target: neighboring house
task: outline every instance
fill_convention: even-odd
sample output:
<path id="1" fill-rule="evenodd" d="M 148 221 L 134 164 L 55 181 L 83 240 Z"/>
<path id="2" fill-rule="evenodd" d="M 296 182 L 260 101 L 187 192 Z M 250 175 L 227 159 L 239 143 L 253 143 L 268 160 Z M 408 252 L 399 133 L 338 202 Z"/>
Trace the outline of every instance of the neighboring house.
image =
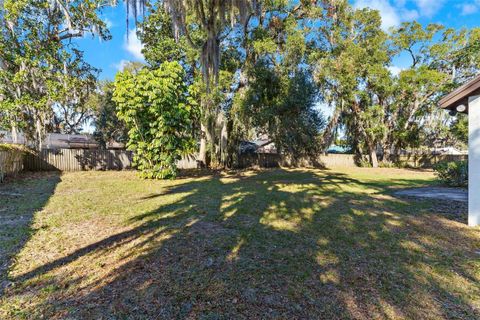
<path id="1" fill-rule="evenodd" d="M 277 149 L 273 141 L 265 139 L 260 139 L 262 140 L 256 140 L 252 142 L 256 145 L 257 145 L 257 153 L 277 153 Z"/>
<path id="2" fill-rule="evenodd" d="M 239 152 L 242 154 L 265 153 L 277 153 L 277 150 L 275 145 L 272 140 L 264 139 L 257 139 L 259 140 L 249 141 L 242 141 L 240 144 L 239 148 Z"/>
<path id="3" fill-rule="evenodd" d="M 444 148 L 437 148 L 431 149 L 432 154 L 435 155 L 464 155 L 468 154 L 468 151 L 465 151 L 459 150 L 453 147 L 446 147 Z"/>
<path id="4" fill-rule="evenodd" d="M 44 149 L 98 149 L 100 146 L 98 142 L 94 140 L 91 135 L 83 134 L 71 135 L 73 134 L 66 134 L 48 133 L 42 143 Z M 28 142 L 25 138 L 20 132 L 17 137 L 17 141 L 13 141 L 11 133 L 6 131 L 0 131 L 0 143 L 6 143 L 28 145 Z M 123 143 L 113 142 L 109 142 L 107 145 L 107 149 L 124 149 L 125 145 Z"/>

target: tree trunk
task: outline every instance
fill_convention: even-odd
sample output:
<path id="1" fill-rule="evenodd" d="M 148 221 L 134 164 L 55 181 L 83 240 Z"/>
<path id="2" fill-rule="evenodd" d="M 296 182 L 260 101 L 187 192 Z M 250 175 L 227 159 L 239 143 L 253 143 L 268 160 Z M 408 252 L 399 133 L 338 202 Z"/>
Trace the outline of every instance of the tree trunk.
<path id="1" fill-rule="evenodd" d="M 334 132 L 336 128 L 341 114 L 342 108 L 337 106 L 335 109 L 333 114 L 322 136 L 322 142 L 321 151 L 326 153 L 326 151 L 331 145 L 333 141 L 334 136 Z"/>
<path id="2" fill-rule="evenodd" d="M 373 146 L 369 145 L 369 152 L 370 162 L 373 168 L 378 168 L 378 160 L 375 146 Z"/>
<path id="3" fill-rule="evenodd" d="M 34 142 L 35 146 L 35 148 L 37 151 L 41 151 L 43 146 L 42 141 L 43 140 L 42 127 L 41 121 L 38 115 L 37 118 L 35 122 L 35 139 L 36 141 Z"/>
<path id="4" fill-rule="evenodd" d="M 391 151 L 391 149 L 390 145 L 386 145 L 388 146 L 384 146 L 383 151 L 383 161 L 389 162 L 393 162 Z"/>
<path id="5" fill-rule="evenodd" d="M 18 134 L 17 127 L 15 122 L 12 122 L 11 125 L 12 142 L 13 144 L 17 144 L 18 142 Z"/>
<path id="6" fill-rule="evenodd" d="M 201 136 L 200 145 L 199 156 L 198 160 L 200 161 L 202 167 L 206 167 L 207 165 L 207 150 L 206 131 L 207 131 L 205 126 L 202 122 L 201 124 Z"/>
<path id="7" fill-rule="evenodd" d="M 222 166 L 225 168 L 227 164 L 228 152 L 227 148 L 228 144 L 228 139 L 227 122 L 226 118 L 222 114 L 222 127 L 220 137 L 220 150 L 221 156 L 220 158 Z"/>

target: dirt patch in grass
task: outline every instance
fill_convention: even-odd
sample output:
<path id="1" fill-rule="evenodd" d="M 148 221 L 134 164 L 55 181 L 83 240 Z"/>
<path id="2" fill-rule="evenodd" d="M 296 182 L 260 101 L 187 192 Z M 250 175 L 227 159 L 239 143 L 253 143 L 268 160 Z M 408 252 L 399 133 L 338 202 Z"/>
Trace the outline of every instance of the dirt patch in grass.
<path id="1" fill-rule="evenodd" d="M 66 319 L 305 319 L 310 318 L 341 319 L 472 319 L 480 317 L 480 229 L 471 228 L 451 217 L 432 202 L 394 198 L 391 193 L 395 188 L 423 186 L 433 184 L 432 173 L 402 170 L 370 169 L 332 171 L 279 169 L 256 172 L 222 173 L 180 178 L 175 181 L 156 181 L 140 180 L 131 172 L 88 172 L 65 174 L 48 199 L 35 214 L 30 225 L 31 235 L 10 265 L 8 278 L 13 284 L 0 300 L 0 319 Z M 33 190 L 41 186 L 31 179 L 26 185 Z M 44 193 L 33 192 L 32 200 Z"/>

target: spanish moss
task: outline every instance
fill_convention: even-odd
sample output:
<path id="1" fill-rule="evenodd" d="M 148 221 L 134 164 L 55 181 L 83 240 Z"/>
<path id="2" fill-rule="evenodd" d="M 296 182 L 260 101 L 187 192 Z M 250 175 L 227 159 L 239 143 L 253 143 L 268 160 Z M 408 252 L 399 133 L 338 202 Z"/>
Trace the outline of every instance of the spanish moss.
<path id="1" fill-rule="evenodd" d="M 171 15 L 173 32 L 177 41 L 179 40 L 180 36 L 185 36 L 187 40 L 192 47 L 198 46 L 191 40 L 187 24 L 187 14 L 194 14 L 205 32 L 206 36 L 203 44 L 198 48 L 201 52 L 202 73 L 207 86 L 208 92 L 212 83 L 217 86 L 218 80 L 220 61 L 220 53 L 221 33 L 228 24 L 233 28 L 238 23 L 245 25 L 248 23 L 250 17 L 253 13 L 258 11 L 258 4 L 256 0 L 228 0 L 224 1 L 218 0 L 163 0 L 164 9 Z M 139 13 L 139 8 L 144 8 L 146 4 L 146 0 L 125 0 L 127 7 L 127 28 L 131 9 L 136 23 Z"/>

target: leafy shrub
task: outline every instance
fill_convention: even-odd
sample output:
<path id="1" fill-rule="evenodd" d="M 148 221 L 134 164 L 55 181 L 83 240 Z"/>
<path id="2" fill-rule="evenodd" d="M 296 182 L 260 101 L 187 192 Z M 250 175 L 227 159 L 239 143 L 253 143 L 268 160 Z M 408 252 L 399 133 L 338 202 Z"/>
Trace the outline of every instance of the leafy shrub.
<path id="1" fill-rule="evenodd" d="M 398 166 L 398 164 L 394 162 L 386 161 L 382 161 L 380 162 L 379 162 L 378 166 L 381 168 L 397 168 Z"/>
<path id="2" fill-rule="evenodd" d="M 195 148 L 195 141 L 192 136 L 193 130 L 193 121 L 196 104 L 190 95 L 185 80 L 185 71 L 178 62 L 164 62 L 158 69 L 152 70 L 144 68 L 134 74 L 127 70 L 116 75 L 113 98 L 117 105 L 117 115 L 120 120 L 124 121 L 128 130 L 128 149 L 134 151 L 134 163 L 140 171 L 142 177 L 160 179 L 175 178 L 177 173 L 176 161 L 182 156 L 193 152 Z"/>
<path id="3" fill-rule="evenodd" d="M 411 168 L 411 167 L 407 162 L 401 161 L 381 161 L 383 162 L 379 162 L 379 167 L 382 168 L 397 168 L 402 169 L 407 168 Z"/>
<path id="4" fill-rule="evenodd" d="M 468 187 L 468 161 L 450 161 L 452 162 L 445 161 L 437 163 L 434 167 L 434 170 L 439 179 L 445 184 L 449 186 L 456 187 Z"/>
<path id="5" fill-rule="evenodd" d="M 25 152 L 29 151 L 27 150 L 29 149 L 22 145 L 12 144 L 0 143 L 0 151 L 12 151 Z"/>
<path id="6" fill-rule="evenodd" d="M 363 157 L 357 161 L 357 165 L 360 167 L 365 168 L 372 168 L 372 165 L 370 161 L 366 158 Z"/>

